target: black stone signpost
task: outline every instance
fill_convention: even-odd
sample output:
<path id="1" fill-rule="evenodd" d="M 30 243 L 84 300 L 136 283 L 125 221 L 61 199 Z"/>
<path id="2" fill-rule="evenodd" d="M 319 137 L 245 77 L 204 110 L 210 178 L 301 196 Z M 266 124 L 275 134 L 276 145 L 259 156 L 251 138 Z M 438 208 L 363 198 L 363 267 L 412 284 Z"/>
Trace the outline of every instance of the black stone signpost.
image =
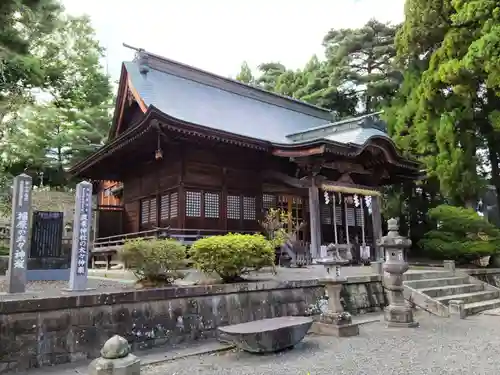
<path id="1" fill-rule="evenodd" d="M 63 212 L 58 212 L 36 211 L 33 214 L 33 220 L 31 241 L 30 258 L 56 258 L 61 257 L 63 226 Z"/>
<path id="2" fill-rule="evenodd" d="M 34 281 L 49 280 L 64 281 L 69 281 L 69 257 L 67 260 L 62 258 L 63 212 L 34 211 L 33 218 L 31 236 L 30 258 L 28 262 L 27 281 Z"/>
<path id="3" fill-rule="evenodd" d="M 89 245 L 92 219 L 92 183 L 84 181 L 78 184 L 76 190 L 75 214 L 74 217 L 71 261 L 71 265 L 69 287 L 69 291 L 80 291 L 87 290 L 88 266 Z"/>
<path id="4" fill-rule="evenodd" d="M 8 274 L 8 293 L 24 293 L 26 288 L 26 280 L 27 258 L 29 242 L 29 234 L 30 228 L 29 223 L 31 204 L 32 178 L 24 173 L 14 178 L 13 190 L 10 247 L 10 254 Z"/>

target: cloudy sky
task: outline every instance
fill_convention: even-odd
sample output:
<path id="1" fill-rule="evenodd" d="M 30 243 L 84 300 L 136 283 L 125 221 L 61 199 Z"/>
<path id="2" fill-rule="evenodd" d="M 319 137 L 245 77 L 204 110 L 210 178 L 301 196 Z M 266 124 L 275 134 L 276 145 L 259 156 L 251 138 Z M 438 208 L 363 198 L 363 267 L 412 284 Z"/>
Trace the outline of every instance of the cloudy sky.
<path id="1" fill-rule="evenodd" d="M 360 27 L 372 17 L 385 22 L 400 22 L 403 18 L 404 0 L 310 0 L 306 1 L 274 0 L 254 0 L 250 2 L 229 0 L 62 0 L 68 12 L 77 15 L 85 13 L 90 15 L 99 39 L 108 52 L 107 63 L 110 74 L 117 80 L 119 74 L 121 61 L 133 59 L 133 52 L 121 45 L 124 43 L 225 76 L 236 76 L 242 61 L 247 61 L 252 68 L 262 62 L 279 61 L 291 68 L 298 68 L 304 65 L 312 54 L 322 55 L 321 40 L 330 28 Z"/>

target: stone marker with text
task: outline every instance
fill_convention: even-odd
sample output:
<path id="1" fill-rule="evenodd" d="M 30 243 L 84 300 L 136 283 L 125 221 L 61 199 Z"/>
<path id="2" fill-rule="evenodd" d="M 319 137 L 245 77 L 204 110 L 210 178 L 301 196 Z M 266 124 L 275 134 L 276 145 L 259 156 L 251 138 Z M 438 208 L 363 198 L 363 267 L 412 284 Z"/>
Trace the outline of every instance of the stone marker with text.
<path id="1" fill-rule="evenodd" d="M 10 245 L 10 254 L 8 274 L 8 293 L 24 293 L 26 289 L 26 280 L 27 258 L 29 243 L 29 235 L 30 227 L 29 223 L 31 206 L 32 178 L 24 173 L 14 178 L 13 188 L 12 207 L 11 232 Z"/>

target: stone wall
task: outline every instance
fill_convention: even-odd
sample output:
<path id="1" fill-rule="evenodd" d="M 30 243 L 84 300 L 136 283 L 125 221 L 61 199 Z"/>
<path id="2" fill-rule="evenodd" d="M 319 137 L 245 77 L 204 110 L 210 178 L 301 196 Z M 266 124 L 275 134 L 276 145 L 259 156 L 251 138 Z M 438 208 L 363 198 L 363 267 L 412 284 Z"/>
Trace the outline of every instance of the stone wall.
<path id="1" fill-rule="evenodd" d="M 348 277 L 348 284 L 345 284 L 341 293 L 341 297 L 343 300 L 344 309 L 355 315 L 373 312 L 382 311 L 384 307 L 388 305 L 387 297 L 383 288 L 381 276 L 372 275 L 372 276 Z"/>
<path id="2" fill-rule="evenodd" d="M 31 368 L 70 362 L 97 357 L 104 342 L 114 334 L 118 334 L 126 338 L 136 350 L 216 337 L 216 327 L 259 319 L 288 315 L 303 315 L 324 296 L 324 288 L 315 280 L 281 282 L 271 281 L 224 285 L 213 285 L 92 294 L 72 295 L 54 298 L 14 300 L 0 302 L 0 373 L 13 370 L 22 371 Z M 347 309 L 354 314 L 380 310 L 386 302 L 379 277 L 351 278 L 344 288 L 343 297 Z"/>
<path id="3" fill-rule="evenodd" d="M 491 285 L 495 287 L 500 288 L 500 268 L 485 268 L 481 269 L 461 269 L 461 271 L 465 272 L 471 276 L 476 278 Z"/>

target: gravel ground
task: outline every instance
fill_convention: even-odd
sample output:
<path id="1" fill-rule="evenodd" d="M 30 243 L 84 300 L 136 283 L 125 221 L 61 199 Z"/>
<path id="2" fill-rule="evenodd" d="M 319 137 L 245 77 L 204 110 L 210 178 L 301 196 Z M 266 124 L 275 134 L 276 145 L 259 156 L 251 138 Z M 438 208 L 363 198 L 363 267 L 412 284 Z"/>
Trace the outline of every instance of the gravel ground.
<path id="1" fill-rule="evenodd" d="M 38 281 L 28 282 L 25 294 L 16 294 L 12 295 L 6 294 L 8 285 L 7 284 L 7 278 L 4 276 L 0 276 L 0 301 L 36 298 L 41 297 L 54 297 L 69 294 L 63 290 L 68 287 L 68 281 Z M 120 282 L 95 278 L 88 278 L 88 288 L 93 289 L 88 292 L 82 292 L 85 293 L 89 293 L 117 291 L 121 291 L 125 289 L 133 289 L 135 284 L 128 282 Z"/>
<path id="2" fill-rule="evenodd" d="M 424 313 L 415 315 L 421 326 L 415 329 L 388 329 L 380 322 L 360 326 L 360 336 L 349 338 L 338 338 L 321 336 L 309 336 L 293 350 L 271 355 L 253 355 L 244 352 L 234 351 L 217 354 L 186 358 L 145 368 L 141 373 L 145 375 L 294 375 L 329 375 L 333 374 L 372 375 L 382 375 L 399 374 L 403 375 L 452 374 L 496 375 L 500 373 L 500 318 L 482 315 L 459 321 L 434 317 Z"/>

